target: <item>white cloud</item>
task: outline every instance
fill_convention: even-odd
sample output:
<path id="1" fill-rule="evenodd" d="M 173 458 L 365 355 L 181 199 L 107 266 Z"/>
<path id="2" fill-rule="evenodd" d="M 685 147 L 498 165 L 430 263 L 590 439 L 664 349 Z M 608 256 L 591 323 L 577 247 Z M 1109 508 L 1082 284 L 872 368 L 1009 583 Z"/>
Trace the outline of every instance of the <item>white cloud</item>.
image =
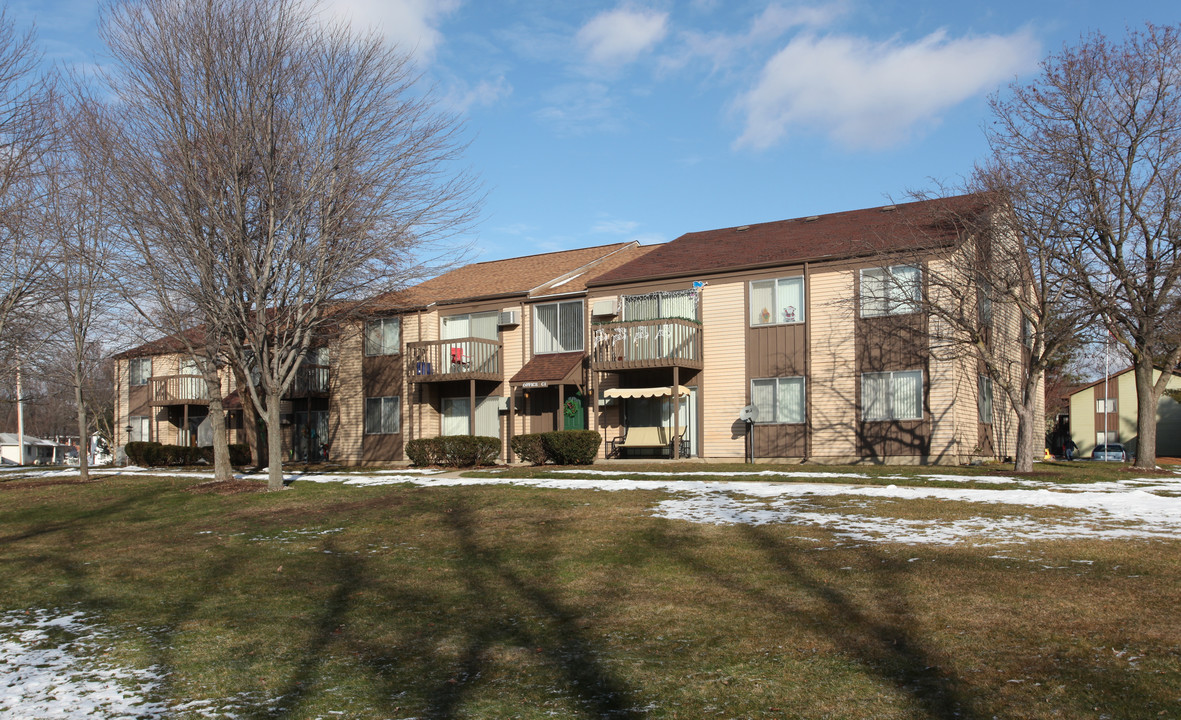
<path id="1" fill-rule="evenodd" d="M 1028 31 L 1006 36 L 949 39 L 940 31 L 909 45 L 845 36 L 799 35 L 767 62 L 755 86 L 737 100 L 737 108 L 744 116 L 744 128 L 736 146 L 763 149 L 777 144 L 793 129 L 820 131 L 850 148 L 883 148 L 903 141 L 920 126 L 937 121 L 940 113 L 970 97 L 984 93 L 1015 74 L 1036 64 L 1041 49 Z"/>
<path id="2" fill-rule="evenodd" d="M 450 110 L 460 114 L 466 114 L 472 107 L 489 106 L 512 94 L 513 87 L 502 74 L 491 80 L 485 79 L 473 86 L 461 81 L 449 90 L 443 101 L 443 105 Z"/>
<path id="3" fill-rule="evenodd" d="M 406 52 L 412 53 L 417 61 L 424 64 L 433 59 L 436 50 L 443 40 L 442 34 L 437 28 L 444 18 L 457 10 L 462 0 L 330 0 L 324 5 L 333 19 L 348 22 L 358 31 L 375 30 Z"/>
<path id="4" fill-rule="evenodd" d="M 618 8 L 598 14 L 579 30 L 575 39 L 576 43 L 585 53 L 588 60 L 594 64 L 606 66 L 620 66 L 636 60 L 641 54 L 655 46 L 667 33 L 668 14 L 664 13 Z"/>
<path id="5" fill-rule="evenodd" d="M 597 234 L 626 235 L 632 233 L 638 228 L 640 224 L 634 221 L 605 219 L 598 222 L 592 227 L 591 232 Z"/>

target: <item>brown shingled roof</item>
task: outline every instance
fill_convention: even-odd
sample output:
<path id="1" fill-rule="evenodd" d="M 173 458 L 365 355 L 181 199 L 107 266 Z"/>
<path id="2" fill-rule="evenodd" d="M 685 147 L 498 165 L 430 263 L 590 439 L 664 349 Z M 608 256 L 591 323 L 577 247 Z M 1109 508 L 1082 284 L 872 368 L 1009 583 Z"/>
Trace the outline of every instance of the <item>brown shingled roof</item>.
<path id="1" fill-rule="evenodd" d="M 186 347 L 180 334 L 165 336 L 114 355 L 113 359 L 121 359 L 143 357 L 155 355 L 184 352 Z M 202 347 L 204 340 L 204 326 L 199 326 L 185 331 L 183 335 L 187 336 L 194 347 Z"/>
<path id="2" fill-rule="evenodd" d="M 811 261 L 869 256 L 881 252 L 895 252 L 950 245 L 958 239 L 963 218 L 980 214 L 986 208 L 982 196 L 964 195 L 955 197 L 850 211 L 686 234 L 610 272 L 603 273 L 587 285 L 596 286 L 656 278 L 684 276 L 706 272 L 795 264 Z"/>
<path id="3" fill-rule="evenodd" d="M 542 254 L 466 265 L 404 290 L 382 296 L 371 307 L 376 310 L 411 308 L 434 303 L 451 303 L 495 297 L 526 295 L 534 289 L 552 282 L 621 251 L 636 247 L 635 243 L 618 243 L 610 245 Z"/>
<path id="4" fill-rule="evenodd" d="M 584 356 L 582 352 L 542 354 L 535 356 L 510 379 L 510 384 L 517 384 L 529 382 L 559 382 L 571 377 L 576 369 L 580 367 Z"/>

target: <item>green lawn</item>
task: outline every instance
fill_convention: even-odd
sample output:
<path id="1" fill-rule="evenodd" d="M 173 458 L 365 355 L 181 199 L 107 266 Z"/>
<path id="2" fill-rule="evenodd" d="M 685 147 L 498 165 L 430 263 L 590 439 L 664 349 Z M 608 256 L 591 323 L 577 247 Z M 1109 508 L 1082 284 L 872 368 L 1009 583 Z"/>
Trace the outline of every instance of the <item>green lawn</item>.
<path id="1" fill-rule="evenodd" d="M 118 634 L 103 660 L 168 673 L 150 697 L 174 705 L 201 698 L 242 718 L 537 718 L 547 717 L 772 718 L 1181 718 L 1181 562 L 1178 541 L 1059 541 L 992 547 L 850 543 L 809 525 L 716 526 L 653 518 L 649 511 L 664 493 L 551 490 L 519 487 L 356 487 L 298 482 L 284 493 L 197 493 L 201 479 L 119 477 L 83 484 L 3 477 L 0 489 L 0 611 L 84 609 Z M 981 513 L 958 502 L 896 504 L 898 516 L 942 514 L 951 520 Z M 1081 482 L 1129 477 L 1117 467 L 1082 469 L 1064 464 L 1053 472 Z M 205 717 L 195 709 L 169 717 Z"/>

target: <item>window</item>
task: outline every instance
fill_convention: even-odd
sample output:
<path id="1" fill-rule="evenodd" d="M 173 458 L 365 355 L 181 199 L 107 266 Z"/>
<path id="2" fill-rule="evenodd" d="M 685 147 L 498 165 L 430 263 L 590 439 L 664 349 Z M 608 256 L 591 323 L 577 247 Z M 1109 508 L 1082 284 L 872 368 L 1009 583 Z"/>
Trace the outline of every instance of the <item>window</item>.
<path id="1" fill-rule="evenodd" d="M 498 322 L 499 314 L 496 310 L 488 312 L 475 313 L 446 316 L 441 319 L 441 339 L 447 340 L 454 339 L 462 339 L 471 337 L 494 340 L 498 340 Z"/>
<path id="2" fill-rule="evenodd" d="M 865 269 L 861 270 L 861 317 L 867 317 L 901 314 L 917 312 L 921 298 L 921 271 L 917 266 L 901 265 L 885 268 Z"/>
<path id="3" fill-rule="evenodd" d="M 310 365 L 314 365 L 327 367 L 330 363 L 329 349 L 326 347 L 319 347 L 315 348 L 310 348 L 307 352 L 305 362 Z"/>
<path id="4" fill-rule="evenodd" d="M 802 276 L 770 280 L 754 281 L 750 283 L 750 322 L 751 326 L 797 323 L 804 321 L 804 282 Z"/>
<path id="5" fill-rule="evenodd" d="M 1096 399 L 1096 413 L 1113 413 L 1117 412 L 1117 398 L 1110 398 L 1106 399 Z"/>
<path id="6" fill-rule="evenodd" d="M 1100 431 L 1096 433 L 1096 445 L 1102 445 L 1119 442 L 1118 431 L 1108 431 L 1106 432 Z"/>
<path id="7" fill-rule="evenodd" d="M 866 373 L 862 374 L 862 420 L 867 421 L 922 420 L 922 371 L 916 370 L 894 372 Z"/>
<path id="8" fill-rule="evenodd" d="M 575 352 L 584 350 L 583 303 L 578 301 L 538 305 L 534 306 L 534 354 Z"/>
<path id="9" fill-rule="evenodd" d="M 392 396 L 390 397 L 382 397 L 366 398 L 364 425 L 364 434 L 400 434 L 400 397 Z"/>
<path id="10" fill-rule="evenodd" d="M 152 373 L 152 363 L 151 358 L 134 358 L 129 361 L 129 384 L 132 386 L 139 386 L 146 385 Z"/>
<path id="11" fill-rule="evenodd" d="M 758 379 L 752 380 L 752 403 L 758 410 L 758 423 L 804 423 L 805 416 L 804 377 L 784 377 L 780 378 Z"/>
<path id="12" fill-rule="evenodd" d="M 984 424 L 991 424 L 993 421 L 993 384 L 991 379 L 983 375 L 979 377 L 979 388 L 978 401 L 980 422 Z"/>
<path id="13" fill-rule="evenodd" d="M 631 321 L 666 319 L 675 319 L 698 320 L 698 290 L 682 290 L 657 292 L 641 295 L 623 296 L 623 321 Z"/>
<path id="14" fill-rule="evenodd" d="M 128 418 L 128 424 L 131 428 L 128 440 L 130 442 L 146 442 L 150 440 L 150 432 L 149 417 L 145 416 L 132 416 Z"/>
<path id="15" fill-rule="evenodd" d="M 470 399 L 466 397 L 442 398 L 442 408 L 443 414 L 442 435 L 469 435 L 469 418 Z M 499 437 L 499 402 L 497 397 L 477 398 L 477 407 L 475 421 L 475 432 L 477 436 Z"/>
<path id="16" fill-rule="evenodd" d="M 397 354 L 400 350 L 401 335 L 400 330 L 400 318 L 387 318 L 368 322 L 366 326 L 364 351 L 366 356 L 387 355 Z"/>

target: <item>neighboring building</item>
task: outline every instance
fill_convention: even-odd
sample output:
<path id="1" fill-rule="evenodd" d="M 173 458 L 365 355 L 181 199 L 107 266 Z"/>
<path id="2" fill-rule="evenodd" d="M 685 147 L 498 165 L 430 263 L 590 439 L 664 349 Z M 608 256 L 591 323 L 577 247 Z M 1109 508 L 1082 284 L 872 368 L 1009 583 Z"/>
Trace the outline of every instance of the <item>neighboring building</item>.
<path id="1" fill-rule="evenodd" d="M 972 196 L 693 233 L 652 248 L 628 243 L 468 265 L 371 303 L 367 320 L 337 333 L 308 359 L 311 376 L 284 401 L 285 442 L 293 459 L 324 457 L 350 465 L 400 461 L 410 439 L 455 434 L 499 436 L 505 459 L 514 434 L 587 427 L 605 437 L 602 455 L 667 457 L 671 437 L 683 437 L 682 450 L 693 457 L 741 461 L 749 447 L 743 407 L 757 408 L 749 444 L 758 459 L 846 462 L 956 463 L 1014 454 L 1014 416 L 970 354 L 933 353 L 937 334 L 918 299 L 938 294 L 926 281 L 933 268 L 947 278 L 976 247 L 938 208 L 977 213 L 988 211 Z M 189 443 L 207 410 L 173 343 L 162 341 L 119 355 L 118 429 L 137 438 Z M 987 323 L 1012 322 L 989 308 Z M 1010 351 L 1020 366 L 1024 348 L 1018 340 Z M 222 390 L 235 398 L 234 383 L 228 377 Z M 964 297 L 977 298 L 965 276 Z"/>
<path id="2" fill-rule="evenodd" d="M 0 464 L 11 465 L 53 465 L 64 464 L 66 460 L 66 452 L 71 446 L 31 436 L 26 434 L 23 438 L 23 464 L 20 437 L 15 433 L 0 433 Z"/>
<path id="3" fill-rule="evenodd" d="M 1073 390 L 1069 399 L 1071 436 L 1078 448 L 1076 457 L 1088 458 L 1097 444 L 1122 443 L 1130 455 L 1135 454 L 1137 445 L 1137 418 L 1138 396 L 1133 369 L 1128 367 Z M 1157 408 L 1157 431 L 1156 456 L 1161 457 L 1181 457 L 1181 405 L 1166 393 L 1161 396 Z M 1167 390 L 1181 390 L 1181 375 L 1176 374 L 1168 381 Z M 1159 379 L 1160 371 L 1154 371 L 1154 381 Z"/>

